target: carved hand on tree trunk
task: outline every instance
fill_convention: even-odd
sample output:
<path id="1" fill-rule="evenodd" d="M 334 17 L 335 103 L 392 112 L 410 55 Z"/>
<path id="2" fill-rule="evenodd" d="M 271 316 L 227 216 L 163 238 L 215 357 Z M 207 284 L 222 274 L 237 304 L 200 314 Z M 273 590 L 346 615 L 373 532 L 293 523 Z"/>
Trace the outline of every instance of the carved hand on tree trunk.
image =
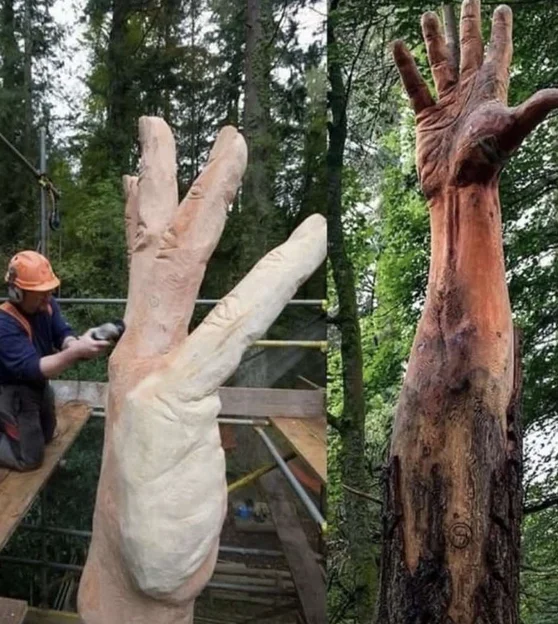
<path id="1" fill-rule="evenodd" d="M 400 624 L 411 621 L 432 624 L 518 623 L 521 504 L 521 438 L 518 412 L 521 376 L 506 280 L 498 186 L 499 173 L 506 159 L 558 103 L 558 89 L 541 91 L 517 108 L 507 108 L 508 75 L 512 49 L 510 8 L 500 6 L 494 13 L 491 43 L 484 59 L 479 0 L 464 0 L 461 10 L 461 71 L 443 39 L 437 16 L 428 12 L 421 23 L 439 99 L 435 102 L 403 43 L 395 43 L 394 56 L 417 117 L 417 163 L 421 185 L 430 205 L 431 257 L 426 301 L 414 340 L 394 421 L 387 486 L 378 624 Z"/>
<path id="2" fill-rule="evenodd" d="M 186 332 L 206 266 L 223 230 L 227 209 L 237 190 L 246 165 L 245 140 L 231 127 L 222 130 L 210 155 L 209 164 L 194 183 L 183 203 L 178 205 L 174 140 L 168 126 L 158 118 L 140 119 L 142 157 L 140 178 L 125 177 L 127 237 L 130 261 L 130 287 L 125 318 L 127 329 L 111 358 L 104 452 L 94 517 L 92 542 L 79 590 L 79 612 L 85 624 L 187 624 L 193 621 L 193 601 L 212 576 L 227 503 L 225 464 L 216 417 L 221 409 L 217 389 L 233 374 L 245 349 L 266 331 L 301 284 L 320 266 L 326 256 L 326 227 L 324 218 L 316 214 L 302 223 L 286 242 L 268 254 L 209 314 L 189 337 Z"/>
<path id="3" fill-rule="evenodd" d="M 436 13 L 425 13 L 422 20 L 423 34 L 438 98 L 436 102 L 418 71 L 414 59 L 404 44 L 399 41 L 394 44 L 394 57 L 417 117 L 417 161 L 422 188 L 428 199 L 447 186 L 463 186 L 473 182 L 488 181 L 499 173 L 505 161 L 527 136 L 558 104 L 558 89 L 547 89 L 537 93 L 520 106 L 512 108 L 507 107 L 509 72 L 512 55 L 512 10 L 506 6 L 499 6 L 494 13 L 490 45 L 485 58 L 481 33 L 480 4 L 478 0 L 468 0 L 463 3 L 461 23 L 461 61 L 459 69 L 455 60 L 456 55 L 446 42 Z"/>

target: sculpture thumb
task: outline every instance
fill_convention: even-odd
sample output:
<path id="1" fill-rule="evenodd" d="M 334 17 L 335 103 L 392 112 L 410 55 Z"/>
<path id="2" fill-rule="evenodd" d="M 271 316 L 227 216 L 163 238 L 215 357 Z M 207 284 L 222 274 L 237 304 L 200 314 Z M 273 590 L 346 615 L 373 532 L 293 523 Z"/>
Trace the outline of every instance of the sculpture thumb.
<path id="1" fill-rule="evenodd" d="M 514 121 L 509 130 L 502 139 L 502 148 L 510 154 L 519 147 L 523 141 L 538 125 L 544 121 L 548 114 L 558 107 L 558 89 L 545 89 L 537 92 L 522 104 L 512 110 Z"/>

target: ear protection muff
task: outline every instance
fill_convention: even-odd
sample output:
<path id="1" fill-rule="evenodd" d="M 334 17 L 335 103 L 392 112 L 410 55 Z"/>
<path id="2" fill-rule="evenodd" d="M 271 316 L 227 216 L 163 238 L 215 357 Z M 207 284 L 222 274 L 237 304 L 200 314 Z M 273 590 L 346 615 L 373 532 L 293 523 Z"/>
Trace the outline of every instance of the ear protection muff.
<path id="1" fill-rule="evenodd" d="M 15 303 L 20 303 L 23 299 L 23 293 L 22 289 L 15 285 L 16 273 L 15 267 L 10 266 L 7 273 L 6 278 L 7 283 L 8 287 L 8 298 L 10 302 Z"/>

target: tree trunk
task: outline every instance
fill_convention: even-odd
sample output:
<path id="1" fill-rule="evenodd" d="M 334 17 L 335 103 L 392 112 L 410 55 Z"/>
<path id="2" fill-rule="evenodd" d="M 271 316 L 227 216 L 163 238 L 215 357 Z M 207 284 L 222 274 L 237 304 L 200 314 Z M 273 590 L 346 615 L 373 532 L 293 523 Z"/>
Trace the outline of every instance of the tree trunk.
<path id="1" fill-rule="evenodd" d="M 272 228 L 274 214 L 273 197 L 274 178 L 271 163 L 273 156 L 273 149 L 270 131 L 270 89 L 271 53 L 268 41 L 270 34 L 270 0 L 246 0 L 246 16 L 244 132 L 248 148 L 248 163 L 241 194 L 240 211 L 234 215 L 242 224 L 239 234 L 238 257 L 235 271 L 244 272 L 250 268 L 258 257 L 269 249 L 273 240 Z M 268 387 L 268 351 L 262 348 L 259 353 L 251 353 L 256 356 L 241 365 L 231 383 L 238 386 Z M 243 453 L 237 457 L 239 466 L 242 470 L 250 470 L 270 460 L 268 452 L 261 444 L 254 443 L 254 433 L 246 428 L 239 428 L 236 432 L 239 447 L 243 448 Z M 238 275 L 231 272 L 231 277 L 234 281 Z"/>
<path id="2" fill-rule="evenodd" d="M 247 0 L 246 18 L 244 132 L 248 147 L 248 165 L 242 191 L 242 218 L 243 228 L 240 270 L 244 271 L 267 249 L 274 209 L 273 204 L 274 175 L 271 165 L 273 153 L 272 137 L 270 131 L 270 89 L 271 55 L 269 43 L 270 33 L 270 7 L 269 0 Z"/>
<path id="3" fill-rule="evenodd" d="M 246 147 L 243 138 L 232 127 L 222 129 L 206 167 L 180 205 L 177 198 L 175 147 L 169 128 L 160 118 L 141 118 L 142 165 L 140 179 L 125 177 L 127 238 L 131 247 L 130 282 L 125 320 L 127 329 L 110 359 L 107 410 L 103 458 L 93 522 L 93 535 L 79 590 L 78 607 L 84 624 L 193 624 L 194 601 L 212 576 L 218 552 L 219 538 L 227 507 L 225 464 L 216 417 L 221 408 L 217 390 L 234 371 L 246 348 L 267 330 L 300 285 L 323 263 L 326 252 L 326 230 L 324 217 L 315 215 L 302 224 L 293 237 L 259 261 L 252 271 L 207 316 L 191 335 L 186 334 L 204 271 L 224 227 L 227 210 L 239 186 L 246 163 Z"/>
<path id="4" fill-rule="evenodd" d="M 363 366 L 361 338 L 353 267 L 345 246 L 342 221 L 342 184 L 344 153 L 347 130 L 347 103 L 335 35 L 335 12 L 338 3 L 333 1 L 330 8 L 327 27 L 328 49 L 328 72 L 330 83 L 330 101 L 332 120 L 329 126 L 329 143 L 327 155 L 328 195 L 328 224 L 329 254 L 338 300 L 338 324 L 341 335 L 341 349 L 343 380 L 343 410 L 341 418 L 336 424 L 341 440 L 341 476 L 344 484 L 359 491 L 370 491 L 370 482 L 365 463 L 365 404 L 363 382 Z M 364 498 L 344 489 L 344 502 L 351 561 L 354 571 L 356 621 L 363 624 L 368 622 L 374 606 L 377 578 L 376 564 L 370 545 L 372 541 L 369 502 Z"/>
<path id="5" fill-rule="evenodd" d="M 132 11 L 130 0 L 112 0 L 112 17 L 107 54 L 107 69 L 108 77 L 106 139 L 108 145 L 110 164 L 118 174 L 124 174 L 130 167 L 130 151 L 131 143 L 130 139 L 133 135 L 133 111 L 129 109 L 132 104 L 130 91 L 131 82 L 130 68 L 131 62 L 128 56 L 128 20 Z"/>
<path id="6" fill-rule="evenodd" d="M 32 97 L 33 93 L 32 72 L 33 45 L 32 34 L 32 4 L 31 0 L 25 0 L 24 25 L 24 59 L 23 68 L 25 109 L 25 123 L 23 143 L 23 153 L 32 163 L 33 159 L 32 147 L 33 143 L 33 108 Z"/>
<path id="7" fill-rule="evenodd" d="M 426 302 L 416 334 L 395 418 L 387 478 L 378 624 L 406 624 L 413 621 L 434 624 L 519 624 L 520 529 L 522 513 L 522 445 L 519 416 L 521 383 L 520 344 L 514 332 L 506 279 L 498 189 L 499 177 L 505 161 L 534 127 L 558 104 L 558 90 L 542 91 L 514 110 L 506 107 L 512 46 L 512 11 L 503 5 L 494 12 L 491 42 L 484 55 L 479 1 L 467 0 L 462 7 L 461 66 L 455 66 L 453 51 L 445 43 L 435 14 L 423 16 L 423 32 L 438 97 L 437 103 L 417 70 L 413 57 L 400 41 L 394 47 L 394 56 L 417 117 L 417 164 L 420 182 L 429 204 L 431 228 L 431 259 Z"/>
<path id="8" fill-rule="evenodd" d="M 431 624 L 517 624 L 518 613 L 519 549 L 522 491 L 521 478 L 521 442 L 519 416 L 520 369 L 519 346 L 514 346 L 512 322 L 505 280 L 496 187 L 487 193 L 485 188 L 451 192 L 445 206 L 432 206 L 432 257 L 427 302 L 416 335 L 396 415 L 388 471 L 381 592 L 378 623 L 403 624 L 411 618 Z"/>
<path id="9" fill-rule="evenodd" d="M 2 87 L 2 105 L 0 109 L 0 131 L 15 147 L 33 160 L 36 154 L 30 154 L 29 118 L 31 101 L 28 89 L 28 70 L 31 61 L 27 29 L 30 24 L 25 12 L 31 8 L 27 3 L 21 9 L 21 14 L 14 0 L 3 0 L 0 4 L 0 80 Z M 0 205 L 2 217 L 2 235 L 3 247 L 6 252 L 15 251 L 14 242 L 32 247 L 36 246 L 37 222 L 37 214 L 34 210 L 38 203 L 32 200 L 37 197 L 37 190 L 25 167 L 4 146 L 0 145 L 0 154 L 6 165 L 0 180 L 0 185 L 3 189 Z M 18 42 L 20 35 L 24 34 L 25 52 L 20 51 Z M 17 28 L 23 24 L 23 32 Z"/>

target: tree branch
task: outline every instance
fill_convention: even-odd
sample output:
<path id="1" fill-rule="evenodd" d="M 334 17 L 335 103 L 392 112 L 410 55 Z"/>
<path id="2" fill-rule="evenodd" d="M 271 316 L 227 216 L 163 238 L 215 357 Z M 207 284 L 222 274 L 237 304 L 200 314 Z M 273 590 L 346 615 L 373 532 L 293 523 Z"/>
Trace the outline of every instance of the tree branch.
<path id="1" fill-rule="evenodd" d="M 367 499 L 381 506 L 383 503 L 380 499 L 376 498 L 370 494 L 357 489 L 342 483 L 342 487 L 349 492 L 356 495 Z"/>
<path id="2" fill-rule="evenodd" d="M 528 515 L 539 512 L 554 506 L 558 506 L 558 495 L 550 498 L 543 501 L 537 503 L 524 506 L 523 511 L 523 515 Z"/>

